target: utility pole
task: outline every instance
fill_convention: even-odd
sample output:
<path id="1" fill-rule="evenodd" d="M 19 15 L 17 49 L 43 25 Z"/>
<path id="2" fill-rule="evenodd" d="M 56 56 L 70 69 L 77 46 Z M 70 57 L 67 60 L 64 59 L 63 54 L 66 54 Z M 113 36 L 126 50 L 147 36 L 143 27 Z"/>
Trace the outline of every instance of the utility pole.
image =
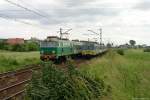
<path id="1" fill-rule="evenodd" d="M 100 45 L 102 45 L 102 28 L 100 28 Z"/>
<path id="2" fill-rule="evenodd" d="M 64 38 L 63 37 L 63 35 L 68 35 L 70 33 L 67 33 L 73 29 L 66 29 L 66 31 L 64 33 L 62 28 L 61 27 L 59 32 L 60 34 L 60 39 Z"/>
<path id="3" fill-rule="evenodd" d="M 95 34 L 95 35 L 99 35 L 99 40 L 100 38 L 99 43 L 101 48 L 102 44 L 102 28 L 99 29 L 100 33 L 99 31 L 98 33 L 92 30 L 87 30 L 89 31 Z"/>
<path id="4" fill-rule="evenodd" d="M 62 28 L 60 28 L 60 39 L 62 39 Z"/>

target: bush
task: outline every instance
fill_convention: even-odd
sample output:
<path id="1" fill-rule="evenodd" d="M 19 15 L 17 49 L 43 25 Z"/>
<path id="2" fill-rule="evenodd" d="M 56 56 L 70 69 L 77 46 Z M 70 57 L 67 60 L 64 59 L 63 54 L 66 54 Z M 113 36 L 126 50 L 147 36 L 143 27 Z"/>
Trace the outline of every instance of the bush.
<path id="1" fill-rule="evenodd" d="M 5 43 L 4 42 L 0 42 L 0 49 L 4 49 Z"/>
<path id="2" fill-rule="evenodd" d="M 15 44 L 17 45 L 12 45 L 12 51 L 22 52 L 26 51 L 26 49 L 24 45 L 25 44 Z"/>
<path id="3" fill-rule="evenodd" d="M 19 52 L 32 51 L 38 51 L 39 49 L 39 44 L 35 42 L 26 43 L 22 44 L 17 44 L 13 45 L 7 44 L 3 42 L 0 42 L 0 49 L 4 50 L 15 51 Z"/>
<path id="4" fill-rule="evenodd" d="M 144 52 L 150 52 L 150 48 L 146 48 L 145 50 L 144 48 Z"/>
<path id="5" fill-rule="evenodd" d="M 26 43 L 27 52 L 28 51 L 38 51 L 39 49 L 39 45 L 38 44 L 34 42 L 29 42 L 31 43 Z"/>
<path id="6" fill-rule="evenodd" d="M 33 77 L 28 89 L 28 96 L 33 100 L 94 100 L 101 99 L 99 98 L 103 95 L 104 87 L 104 83 L 102 80 L 98 79 L 93 79 L 84 75 L 83 75 L 77 70 L 75 68 L 71 63 L 68 63 L 68 70 L 66 71 L 65 72 L 60 69 L 56 68 L 53 64 L 48 63 L 44 63 L 42 67 L 42 71 L 41 74 L 37 73 L 38 72 L 34 73 Z"/>
<path id="7" fill-rule="evenodd" d="M 7 44 L 5 45 L 4 46 L 3 50 L 7 50 L 12 51 L 12 46 Z"/>
<path id="8" fill-rule="evenodd" d="M 123 55 L 124 55 L 124 50 L 122 49 L 118 49 L 117 52 L 118 54 Z"/>

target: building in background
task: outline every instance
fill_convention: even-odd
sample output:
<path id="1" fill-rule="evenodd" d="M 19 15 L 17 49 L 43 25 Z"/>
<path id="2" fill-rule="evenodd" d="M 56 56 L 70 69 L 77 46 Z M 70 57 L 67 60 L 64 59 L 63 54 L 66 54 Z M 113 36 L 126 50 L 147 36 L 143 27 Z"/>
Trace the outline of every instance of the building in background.
<path id="1" fill-rule="evenodd" d="M 10 45 L 23 44 L 24 44 L 24 39 L 22 38 L 10 38 L 8 39 L 7 39 L 6 43 L 10 44 Z"/>
<path id="2" fill-rule="evenodd" d="M 39 44 L 41 40 L 37 39 L 39 38 L 32 37 L 28 40 L 25 41 L 29 43 L 32 42 L 34 42 Z"/>

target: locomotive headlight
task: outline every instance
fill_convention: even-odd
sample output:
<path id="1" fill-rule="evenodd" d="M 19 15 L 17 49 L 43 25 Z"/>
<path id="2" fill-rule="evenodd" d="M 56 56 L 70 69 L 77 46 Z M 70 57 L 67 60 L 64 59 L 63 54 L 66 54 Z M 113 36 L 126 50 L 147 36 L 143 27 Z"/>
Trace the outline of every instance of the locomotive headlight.
<path id="1" fill-rule="evenodd" d="M 53 55 L 55 52 L 56 51 L 52 51 Z"/>

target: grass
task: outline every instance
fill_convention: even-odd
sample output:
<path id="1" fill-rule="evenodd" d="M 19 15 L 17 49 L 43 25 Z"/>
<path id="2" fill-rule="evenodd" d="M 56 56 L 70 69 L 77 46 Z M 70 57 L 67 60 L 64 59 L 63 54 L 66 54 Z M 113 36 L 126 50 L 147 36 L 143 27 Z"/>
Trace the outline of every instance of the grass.
<path id="1" fill-rule="evenodd" d="M 23 68 L 25 65 L 34 64 L 36 64 L 40 62 L 39 55 L 40 57 L 39 52 L 14 52 L 4 51 L 0 51 L 0 72 L 3 73 L 1 72 L 6 72 L 12 70 L 10 71 Z"/>
<path id="2" fill-rule="evenodd" d="M 139 50 L 129 49 L 131 50 L 126 50 L 124 51 L 124 55 L 120 55 L 113 50 L 110 50 L 107 54 L 102 57 L 98 57 L 91 60 L 85 63 L 80 65 L 80 72 L 87 76 L 92 78 L 95 79 L 102 79 L 109 88 L 107 91 L 111 92 L 107 94 L 103 97 L 103 100 L 135 100 L 132 98 L 150 98 L 150 53 L 146 52 L 143 52 L 143 50 Z M 23 53 L 17 52 L 13 52 L 1 51 L 0 54 L 0 72 L 22 68 L 21 65 L 37 63 L 39 62 L 39 53 L 37 52 L 21 52 Z"/>
<path id="3" fill-rule="evenodd" d="M 90 60 L 92 61 L 87 62 L 86 67 L 85 64 L 81 65 L 81 72 L 87 74 L 92 77 L 97 77 L 103 79 L 105 83 L 111 87 L 111 93 L 103 98 L 103 100 L 133 100 L 133 98 L 150 98 L 150 57 L 150 53 L 143 52 L 143 50 L 125 50 L 125 54 L 126 55 L 122 56 L 118 54 L 114 51 L 109 51 L 106 55 L 101 58 L 97 58 Z"/>

